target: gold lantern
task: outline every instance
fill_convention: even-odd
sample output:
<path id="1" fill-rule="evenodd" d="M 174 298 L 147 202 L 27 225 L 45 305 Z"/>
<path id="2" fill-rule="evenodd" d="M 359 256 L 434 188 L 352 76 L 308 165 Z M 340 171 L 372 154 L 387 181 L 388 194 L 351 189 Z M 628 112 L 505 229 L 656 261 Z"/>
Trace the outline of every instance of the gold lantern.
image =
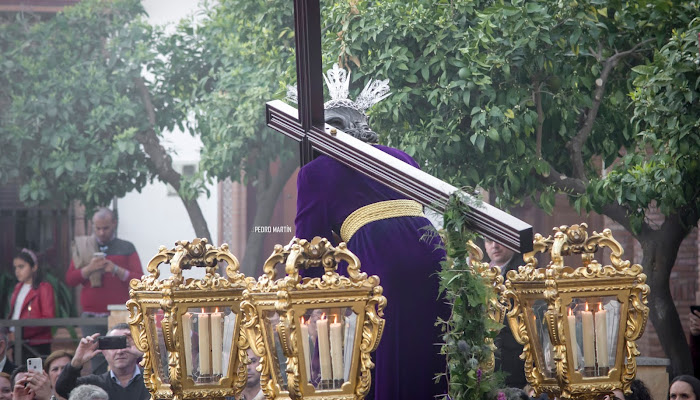
<path id="1" fill-rule="evenodd" d="M 239 394 L 246 385 L 246 371 L 242 364 L 246 359 L 246 353 L 238 348 L 240 325 L 240 305 L 246 285 L 255 283 L 252 278 L 246 278 L 238 272 L 239 264 L 235 256 L 229 252 L 227 244 L 217 248 L 207 243 L 206 239 L 196 239 L 191 242 L 179 241 L 174 249 L 169 250 L 161 246 L 158 253 L 149 263 L 147 269 L 150 274 L 139 280 L 133 279 L 130 283 L 130 299 L 126 304 L 130 314 L 129 322 L 135 344 L 144 354 L 144 381 L 154 399 L 221 399 Z M 183 278 L 182 271 L 195 266 L 207 268 L 203 279 Z M 169 263 L 172 276 L 160 280 L 159 265 Z M 222 277 L 216 272 L 219 262 L 227 262 L 226 277 Z"/>
<path id="2" fill-rule="evenodd" d="M 244 317 L 243 328 L 247 340 L 240 340 L 241 348 L 248 344 L 254 353 L 260 357 L 261 387 L 267 399 L 363 399 L 369 390 L 371 382 L 370 371 L 373 367 L 370 355 L 378 346 L 384 326 L 383 312 L 386 302 L 378 277 L 360 273 L 360 261 L 342 243 L 337 247 L 331 246 L 328 240 L 316 237 L 311 241 L 295 239 L 286 248 L 278 245 L 264 266 L 264 274 L 246 295 L 241 307 Z M 321 278 L 300 277 L 300 271 L 310 268 L 323 268 L 324 272 Z M 286 277 L 275 281 L 274 267 L 279 263 L 285 264 Z M 336 272 L 340 261 L 347 262 L 348 278 Z"/>
<path id="3" fill-rule="evenodd" d="M 629 386 L 636 373 L 636 357 L 639 353 L 635 342 L 643 333 L 648 316 L 647 298 L 649 290 L 641 266 L 621 259 L 623 249 L 607 228 L 601 233 L 594 232 L 589 238 L 586 223 L 578 225 L 556 227 L 554 237 L 543 238 L 540 234 L 535 235 L 534 250 L 525 255 L 526 265 L 507 274 L 505 297 L 513 302 L 513 307 L 507 314 L 510 327 L 516 340 L 524 346 L 525 376 L 538 394 L 545 393 L 564 399 L 593 399 L 617 389 L 629 392 Z M 611 265 L 602 265 L 593 258 L 595 253 L 603 248 L 609 249 Z M 547 268 L 537 268 L 536 254 L 550 252 L 551 261 Z M 575 267 L 565 266 L 565 257 L 580 258 L 581 266 Z"/>

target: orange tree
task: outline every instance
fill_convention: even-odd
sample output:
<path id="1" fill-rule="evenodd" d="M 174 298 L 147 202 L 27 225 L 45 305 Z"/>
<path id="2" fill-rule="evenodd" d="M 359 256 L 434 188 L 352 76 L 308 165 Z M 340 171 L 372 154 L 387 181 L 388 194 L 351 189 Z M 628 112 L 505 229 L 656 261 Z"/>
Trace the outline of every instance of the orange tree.
<path id="1" fill-rule="evenodd" d="M 671 297 L 669 279 L 681 242 L 697 225 L 700 214 L 700 173 L 697 160 L 700 147 L 698 96 L 697 23 L 693 24 L 698 2 L 573 0 L 449 1 L 389 0 L 340 2 L 327 13 L 335 25 L 326 34 L 336 40 L 326 52 L 340 56 L 345 65 L 354 69 L 354 79 L 389 78 L 394 94 L 377 106 L 376 130 L 385 134 L 385 140 L 416 156 L 428 171 L 457 185 L 481 186 L 495 192 L 498 205 L 506 207 L 528 198 L 550 213 L 555 193 L 564 193 L 578 210 L 595 210 L 622 225 L 642 244 L 644 269 L 650 286 L 650 316 L 675 374 L 692 372 L 692 364 L 678 314 Z M 657 209 L 665 216 L 657 224 L 647 217 Z"/>

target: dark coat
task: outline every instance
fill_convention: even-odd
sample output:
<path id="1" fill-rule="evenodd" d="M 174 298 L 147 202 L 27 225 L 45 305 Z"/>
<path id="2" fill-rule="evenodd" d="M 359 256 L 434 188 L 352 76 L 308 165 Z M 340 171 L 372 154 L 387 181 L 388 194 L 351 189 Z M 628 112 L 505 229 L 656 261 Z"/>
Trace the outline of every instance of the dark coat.
<path id="1" fill-rule="evenodd" d="M 6 358 L 5 364 L 1 372 L 8 373 L 10 376 L 16 367 L 16 365 Z"/>

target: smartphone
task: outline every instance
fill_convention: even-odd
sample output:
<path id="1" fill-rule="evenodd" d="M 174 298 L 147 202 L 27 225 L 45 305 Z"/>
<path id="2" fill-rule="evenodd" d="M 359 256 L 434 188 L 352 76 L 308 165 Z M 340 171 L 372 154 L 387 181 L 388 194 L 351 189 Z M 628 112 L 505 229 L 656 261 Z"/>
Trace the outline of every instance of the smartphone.
<path id="1" fill-rule="evenodd" d="M 122 349 L 127 347 L 127 340 L 126 336 L 99 336 L 98 339 L 98 349 L 103 350 L 118 349 Z"/>
<path id="2" fill-rule="evenodd" d="M 41 373 L 43 370 L 43 366 L 42 359 L 40 358 L 28 358 L 27 361 L 27 370 L 29 371 L 33 371 Z"/>
<path id="3" fill-rule="evenodd" d="M 691 313 L 695 313 L 697 311 L 700 315 L 700 305 L 691 305 L 690 307 Z"/>
<path id="4" fill-rule="evenodd" d="M 94 258 L 104 258 L 106 257 L 106 253 L 102 252 L 95 252 L 93 255 Z"/>

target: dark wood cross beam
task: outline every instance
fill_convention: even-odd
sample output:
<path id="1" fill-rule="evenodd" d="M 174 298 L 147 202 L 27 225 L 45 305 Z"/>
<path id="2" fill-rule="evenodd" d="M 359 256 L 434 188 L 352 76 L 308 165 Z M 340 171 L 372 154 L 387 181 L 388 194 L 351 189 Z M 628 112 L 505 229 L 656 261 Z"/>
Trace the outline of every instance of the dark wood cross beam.
<path id="1" fill-rule="evenodd" d="M 392 188 L 402 194 L 440 212 L 444 211 L 451 194 L 459 192 L 460 197 L 472 207 L 466 217 L 470 228 L 485 237 L 501 243 L 512 250 L 524 253 L 532 250 L 533 233 L 530 225 L 486 203 L 478 204 L 470 195 L 359 140 L 324 123 L 323 102 L 320 13 L 319 0 L 294 0 L 298 97 L 299 110 L 279 100 L 268 102 L 266 109 L 267 125 L 300 143 L 302 166 L 311 161 L 315 152 L 326 155 Z"/>

